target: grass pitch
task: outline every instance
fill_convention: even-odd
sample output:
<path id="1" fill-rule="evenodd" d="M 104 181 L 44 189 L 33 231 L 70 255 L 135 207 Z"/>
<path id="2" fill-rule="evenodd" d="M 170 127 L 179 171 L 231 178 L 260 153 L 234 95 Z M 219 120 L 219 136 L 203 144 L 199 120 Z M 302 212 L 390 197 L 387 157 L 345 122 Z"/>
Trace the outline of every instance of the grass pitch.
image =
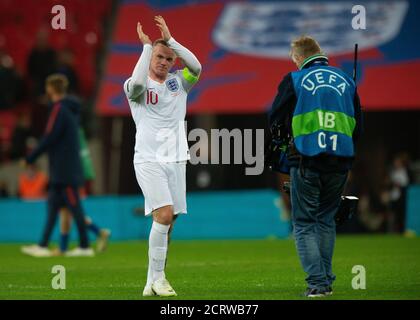
<path id="1" fill-rule="evenodd" d="M 166 275 L 179 295 L 176 299 L 303 299 L 302 293 L 306 287 L 304 281 L 305 275 L 300 267 L 293 240 L 192 241 L 175 241 L 171 243 Z M 0 244 L 0 299 L 144 299 L 141 295 L 146 278 L 147 266 L 147 242 L 143 241 L 111 243 L 108 251 L 93 258 L 31 258 L 20 253 L 20 244 Z M 333 264 L 337 279 L 334 285 L 334 296 L 323 299 L 420 299 L 420 238 L 406 238 L 394 236 L 338 236 Z M 55 275 L 50 271 L 54 265 L 63 265 L 66 270 L 66 290 L 53 290 L 50 283 Z M 352 268 L 356 265 L 363 265 L 366 271 L 366 290 L 356 290 L 352 289 Z"/>

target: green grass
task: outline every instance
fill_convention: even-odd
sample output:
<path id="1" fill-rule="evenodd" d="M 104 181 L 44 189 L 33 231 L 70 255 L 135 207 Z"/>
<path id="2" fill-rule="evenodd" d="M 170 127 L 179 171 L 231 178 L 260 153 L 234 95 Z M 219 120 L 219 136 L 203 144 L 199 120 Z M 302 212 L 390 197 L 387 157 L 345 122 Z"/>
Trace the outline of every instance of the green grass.
<path id="1" fill-rule="evenodd" d="M 300 266 L 292 240 L 240 240 L 236 241 L 172 241 L 166 275 L 179 295 L 176 299 L 302 299 L 301 295 L 305 288 L 304 274 Z M 147 242 L 128 242 L 112 243 L 107 252 L 92 258 L 33 258 L 22 255 L 18 244 L 0 244 L 0 299 L 142 299 L 141 294 L 145 281 L 147 269 Z M 420 239 L 391 236 L 338 236 L 333 264 L 337 279 L 334 286 L 334 295 L 325 299 L 420 299 Z M 67 289 L 54 291 L 51 287 L 52 274 L 51 267 L 58 264 L 65 266 Z M 351 268 L 355 265 L 363 265 L 366 269 L 366 290 L 353 290 L 351 284 L 353 276 Z"/>

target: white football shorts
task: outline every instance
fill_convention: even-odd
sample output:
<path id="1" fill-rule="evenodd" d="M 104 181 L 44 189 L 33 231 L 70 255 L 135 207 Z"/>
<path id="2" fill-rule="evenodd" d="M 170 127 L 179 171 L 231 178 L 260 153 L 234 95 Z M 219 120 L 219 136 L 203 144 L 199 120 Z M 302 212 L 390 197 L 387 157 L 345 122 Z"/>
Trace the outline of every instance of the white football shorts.
<path id="1" fill-rule="evenodd" d="M 145 216 L 149 215 L 155 210 L 164 206 L 173 205 L 175 215 L 181 213 L 187 213 L 186 196 L 186 161 L 180 162 L 170 162 L 166 163 L 160 162 L 154 162 L 134 163 L 135 172 L 138 183 L 143 193 L 145 200 Z"/>

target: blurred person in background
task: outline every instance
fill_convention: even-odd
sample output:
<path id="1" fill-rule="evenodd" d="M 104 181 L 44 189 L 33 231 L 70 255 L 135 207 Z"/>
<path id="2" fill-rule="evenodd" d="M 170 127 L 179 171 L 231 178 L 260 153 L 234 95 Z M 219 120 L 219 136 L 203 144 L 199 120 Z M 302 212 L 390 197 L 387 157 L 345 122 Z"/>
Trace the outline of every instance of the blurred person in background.
<path id="1" fill-rule="evenodd" d="M 383 232 L 386 228 L 387 218 L 387 214 L 386 207 L 383 203 L 380 195 L 376 192 L 376 188 L 370 188 L 364 185 L 359 192 L 358 219 L 362 224 L 366 231 L 373 232 Z"/>
<path id="2" fill-rule="evenodd" d="M 80 153 L 85 183 L 81 191 L 82 197 L 92 194 L 92 185 L 95 175 L 93 164 L 83 128 L 81 126 L 79 129 Z M 66 208 L 62 208 L 60 212 L 60 235 L 59 248 L 52 253 L 56 256 L 65 255 L 68 249 L 70 229 L 71 229 L 72 219 L 71 212 Z M 90 217 L 86 216 L 85 221 L 87 230 L 93 233 L 97 241 L 97 252 L 103 252 L 107 248 L 108 242 L 111 232 L 109 229 L 100 228 Z"/>
<path id="3" fill-rule="evenodd" d="M 51 252 L 48 248 L 49 240 L 61 208 L 66 207 L 72 213 L 77 225 L 80 240 L 79 247 L 67 252 L 66 256 L 94 256 L 94 251 L 89 246 L 85 221 L 85 217 L 80 200 L 79 188 L 83 182 L 83 174 L 80 156 L 79 131 L 79 122 L 80 104 L 76 101 L 67 96 L 67 90 L 68 82 L 65 76 L 59 74 L 55 74 L 48 77 L 46 81 L 46 92 L 51 101 L 50 112 L 44 135 L 37 147 L 26 159 L 26 164 L 32 164 L 43 152 L 48 152 L 50 182 L 48 196 L 48 214 L 47 221 L 40 243 L 36 245 L 22 247 L 23 253 L 37 257 L 51 256 Z"/>
<path id="4" fill-rule="evenodd" d="M 48 98 L 45 94 L 45 81 L 47 77 L 55 72 L 57 68 L 57 54 L 54 48 L 51 47 L 49 41 L 49 34 L 47 29 L 41 28 L 36 35 L 35 43 L 28 56 L 26 65 L 30 96 L 31 96 L 33 108 L 31 108 L 32 130 L 36 138 L 42 136 L 46 119 L 46 113 L 38 112 L 39 106 L 48 106 Z"/>
<path id="5" fill-rule="evenodd" d="M 83 192 L 87 195 L 93 194 L 93 182 L 95 178 L 95 172 L 91 155 L 84 130 L 80 125 L 79 130 L 80 154 L 80 155 L 84 177 L 84 183 Z"/>
<path id="6" fill-rule="evenodd" d="M 6 145 L 4 137 L 4 130 L 5 130 L 1 122 L 0 123 L 0 166 L 2 162 L 6 160 Z"/>
<path id="7" fill-rule="evenodd" d="M 15 107 L 16 103 L 20 101 L 24 95 L 24 88 L 23 81 L 21 77 L 15 69 L 13 59 L 2 50 L 0 48 L 0 110 L 5 109 L 10 109 Z"/>
<path id="8" fill-rule="evenodd" d="M 68 251 L 69 241 L 69 237 L 72 223 L 73 219 L 70 210 L 64 207 L 60 211 L 60 234 L 59 247 L 55 250 L 51 251 L 53 256 L 60 256 L 65 255 Z M 111 230 L 101 228 L 88 216 L 85 217 L 85 222 L 87 230 L 91 232 L 96 238 L 96 249 L 98 253 L 104 252 L 108 245 L 108 241 L 111 234 Z"/>
<path id="9" fill-rule="evenodd" d="M 406 204 L 406 198 L 407 188 L 410 184 L 409 161 L 408 155 L 403 153 L 396 156 L 393 160 L 391 168 L 389 173 L 389 177 L 391 186 L 390 193 L 389 192 L 391 210 L 392 210 L 395 216 L 395 231 L 402 234 L 405 230 Z"/>
<path id="10" fill-rule="evenodd" d="M 31 94 L 37 99 L 43 97 L 45 92 L 45 81 L 47 77 L 55 72 L 57 68 L 57 52 L 49 45 L 49 35 L 47 29 L 42 29 L 37 33 L 34 46 L 29 54 L 27 62 L 27 73 L 32 86 Z M 42 102 L 45 103 L 45 99 L 42 98 Z"/>
<path id="11" fill-rule="evenodd" d="M 16 124 L 12 134 L 11 142 L 10 157 L 12 160 L 21 159 L 27 155 L 27 150 L 28 140 L 31 136 L 31 119 L 29 113 L 22 112 L 18 115 Z"/>
<path id="12" fill-rule="evenodd" d="M 69 86 L 68 91 L 71 94 L 79 94 L 79 79 L 76 71 L 74 65 L 74 53 L 70 48 L 66 48 L 59 52 L 58 55 L 57 72 L 66 76 L 69 82 Z"/>
<path id="13" fill-rule="evenodd" d="M 35 163 L 30 165 L 27 165 L 23 173 L 20 174 L 18 180 L 18 195 L 21 199 L 28 200 L 34 200 L 43 199 L 47 196 L 48 177 L 44 172 L 40 170 L 39 166 Z"/>
<path id="14" fill-rule="evenodd" d="M 10 195 L 8 189 L 7 183 L 4 181 L 0 180 L 0 199 L 3 198 L 8 198 Z"/>

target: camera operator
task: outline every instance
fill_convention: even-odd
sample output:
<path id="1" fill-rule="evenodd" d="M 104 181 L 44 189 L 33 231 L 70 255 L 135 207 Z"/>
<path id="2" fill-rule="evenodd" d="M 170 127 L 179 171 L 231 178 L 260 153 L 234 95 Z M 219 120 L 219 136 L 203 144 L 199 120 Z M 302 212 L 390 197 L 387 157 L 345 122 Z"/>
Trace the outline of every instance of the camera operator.
<path id="1" fill-rule="evenodd" d="M 271 137 L 266 152 L 266 161 L 275 171 L 284 172 L 290 167 L 291 187 L 292 217 L 295 241 L 302 266 L 307 275 L 306 279 L 308 287 L 305 293 L 307 297 L 321 297 L 332 294 L 332 285 L 335 279 L 332 269 L 332 259 L 335 242 L 335 216 L 339 208 L 345 183 L 354 158 L 354 144 L 361 132 L 361 122 L 362 112 L 355 82 L 352 78 L 339 69 L 329 66 L 327 56 L 323 54 L 317 41 L 306 35 L 292 41 L 290 55 L 299 70 L 287 74 L 281 82 L 269 116 Z"/>

